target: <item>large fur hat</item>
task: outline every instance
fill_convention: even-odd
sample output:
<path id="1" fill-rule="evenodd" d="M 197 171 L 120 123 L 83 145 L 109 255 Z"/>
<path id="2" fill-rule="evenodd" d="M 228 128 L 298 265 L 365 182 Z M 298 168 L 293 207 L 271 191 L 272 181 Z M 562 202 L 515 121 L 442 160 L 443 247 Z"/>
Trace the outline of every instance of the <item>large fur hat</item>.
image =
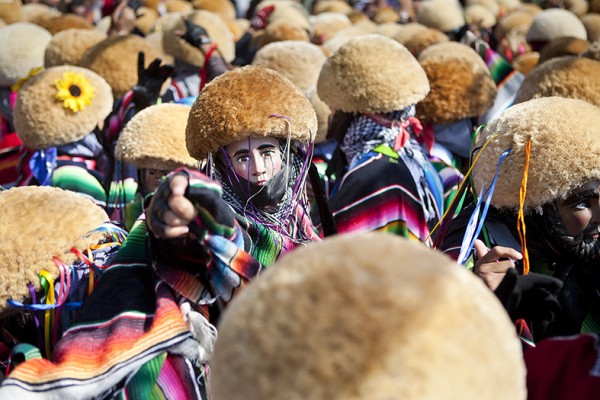
<path id="1" fill-rule="evenodd" d="M 204 28 L 213 42 L 217 44 L 219 50 L 227 62 L 231 62 L 235 57 L 235 47 L 233 35 L 223 20 L 217 15 L 211 12 L 202 10 L 197 10 L 188 15 L 189 21 Z M 179 60 L 200 68 L 204 65 L 205 61 L 204 54 L 197 48 L 193 46 L 175 33 L 178 31 L 186 32 L 186 27 L 181 19 L 164 31 L 163 37 L 163 47 L 168 54 Z"/>
<path id="2" fill-rule="evenodd" d="M 541 49 L 539 62 L 540 64 L 550 59 L 563 56 L 572 55 L 578 55 L 584 52 L 589 48 L 590 44 L 588 41 L 581 39 L 569 37 L 561 37 L 563 38 L 558 38 L 551 41 Z"/>
<path id="3" fill-rule="evenodd" d="M 526 399 L 525 370 L 520 344 L 511 321 L 495 296 L 479 279 L 438 252 L 400 237 L 377 232 L 337 236 L 289 253 L 234 299 L 223 316 L 211 364 L 211 385 L 215 398 L 234 400 L 283 399 L 316 399 L 345 400 L 371 399 L 452 400 L 462 399 L 521 400 Z"/>
<path id="4" fill-rule="evenodd" d="M 305 92 L 317 82 L 321 68 L 326 59 L 324 52 L 317 46 L 308 42 L 298 41 L 281 41 L 269 44 L 258 51 L 255 56 L 252 63 L 253 65 L 265 67 L 272 69 L 282 74 L 288 78 L 299 87 L 301 91 Z"/>
<path id="5" fill-rule="evenodd" d="M 329 12 L 346 14 L 352 12 L 353 10 L 352 6 L 348 4 L 348 2 L 341 0 L 322 0 L 315 3 L 313 10 L 313 14 L 316 15 L 323 13 Z"/>
<path id="6" fill-rule="evenodd" d="M 537 52 L 530 52 L 520 55 L 514 59 L 513 64 L 512 62 L 514 68 L 521 73 L 525 75 L 529 74 L 534 68 L 536 68 L 539 63 L 540 54 Z"/>
<path id="7" fill-rule="evenodd" d="M 584 15 L 580 18 L 586 30 L 588 39 L 590 42 L 594 42 L 600 40 L 600 14 L 596 13 L 592 13 Z"/>
<path id="8" fill-rule="evenodd" d="M 402 44 L 417 58 L 421 52 L 432 45 L 439 43 L 448 42 L 449 40 L 448 36 L 444 33 L 436 29 L 430 28 L 425 28 L 427 29 L 414 35 L 409 39 Z"/>
<path id="9" fill-rule="evenodd" d="M 5 87 L 9 87 L 16 83 L 20 78 L 26 77 L 33 68 L 43 67 L 44 63 L 44 55 L 45 49 L 52 37 L 48 31 L 40 27 L 30 23 L 15 23 L 7 26 L 0 29 L 0 86 Z"/>
<path id="10" fill-rule="evenodd" d="M 315 16 L 310 17 L 310 21 L 313 35 L 323 41 L 330 39 L 338 32 L 344 29 L 352 26 L 352 23 L 348 17 L 344 14 L 327 12 L 328 13 L 321 13 Z"/>
<path id="11" fill-rule="evenodd" d="M 191 3 L 185 0 L 168 0 L 163 3 L 168 13 L 179 12 L 177 13 L 187 14 L 193 11 L 193 7 Z"/>
<path id="12" fill-rule="evenodd" d="M 560 37 L 572 37 L 587 40 L 587 34 L 584 26 L 580 19 L 573 13 L 564 9 L 552 8 L 538 13 L 534 18 L 533 22 L 527 34 L 526 38 L 528 42 L 547 42 Z"/>
<path id="13" fill-rule="evenodd" d="M 268 24 L 266 28 L 255 36 L 253 43 L 256 49 L 260 49 L 270 43 L 281 41 L 301 41 L 310 42 L 310 36 L 309 31 L 300 25 L 291 23 L 284 19 L 279 19 Z"/>
<path id="14" fill-rule="evenodd" d="M 2 267 L 0 274 L 0 311 L 5 310 L 8 298 L 20 301 L 29 296 L 28 283 L 32 283 L 36 289 L 40 289 L 38 273 L 43 270 L 50 272 L 55 278 L 59 276 L 59 272 L 52 260 L 55 256 L 68 265 L 74 262 L 77 257 L 69 251 L 73 247 L 81 251 L 104 238 L 101 234 L 86 235 L 91 231 L 110 219 L 105 212 L 90 200 L 73 192 L 51 187 L 29 186 L 31 187 L 16 187 L 0 193 L 0 263 Z"/>
<path id="15" fill-rule="evenodd" d="M 46 48 L 45 52 L 44 63 L 46 68 L 61 65 L 78 65 L 85 52 L 90 48 L 105 39 L 108 36 L 104 33 L 94 29 L 69 29 L 60 32 L 53 36 Z"/>
<path id="16" fill-rule="evenodd" d="M 326 103 L 319 98 L 316 88 L 316 85 L 307 91 L 306 94 L 307 97 L 311 103 L 316 114 L 318 125 L 318 129 L 315 140 L 315 143 L 320 143 L 325 141 L 327 134 L 329 122 L 329 118 L 331 114 L 331 110 Z"/>
<path id="17" fill-rule="evenodd" d="M 149 107 L 134 116 L 127 124 L 120 135 L 115 149 L 117 157 L 132 163 L 138 168 L 150 168 L 164 170 L 173 170 L 182 166 L 197 168 L 198 162 L 188 154 L 185 142 L 185 133 L 190 107 L 182 105 L 166 103 Z"/>
<path id="18" fill-rule="evenodd" d="M 600 108 L 581 100 L 558 97 L 549 97 L 534 99 L 512 106 L 495 119 L 483 130 L 476 143 L 477 148 L 481 146 L 494 134 L 498 134 L 481 153 L 473 172 L 475 188 L 488 187 L 493 178 L 500 155 L 507 149 L 513 149 L 502 165 L 491 204 L 501 208 L 517 209 L 519 205 L 519 194 L 524 172 L 525 148 L 528 140 L 532 141 L 529 166 L 526 197 L 524 203 L 525 209 L 529 211 L 539 209 L 544 204 L 558 198 L 564 198 L 570 191 L 591 180 L 600 178 Z"/>
<path id="19" fill-rule="evenodd" d="M 526 34 L 533 22 L 534 16 L 530 11 L 518 9 L 499 19 L 494 31 L 497 39 L 500 40 L 506 37 L 509 32 L 516 31 Z"/>
<path id="20" fill-rule="evenodd" d="M 163 56 L 157 50 L 141 37 L 136 35 L 126 35 L 124 36 L 111 36 L 87 50 L 82 57 L 80 65 L 93 71 L 102 77 L 110 84 L 115 98 L 120 98 L 136 84 L 138 80 L 137 72 L 138 52 L 141 51 L 145 53 L 145 66 L 147 67 L 153 60 Z"/>
<path id="21" fill-rule="evenodd" d="M 400 25 L 401 28 L 394 33 L 391 37 L 395 40 L 404 45 L 408 41 L 415 35 L 423 33 L 427 31 L 427 29 L 431 29 L 424 25 L 417 23 L 409 23 L 404 25 Z"/>
<path id="22" fill-rule="evenodd" d="M 589 6 L 587 1 L 585 0 L 564 0 L 564 8 L 570 11 L 579 17 L 587 13 Z"/>
<path id="23" fill-rule="evenodd" d="M 384 23 L 377 26 L 375 33 L 378 34 L 392 38 L 400 31 L 403 29 L 404 25 L 403 25 L 396 23 Z"/>
<path id="24" fill-rule="evenodd" d="M 29 3 L 23 5 L 21 11 L 23 21 L 30 22 L 52 17 L 60 15 L 60 12 L 42 3 Z"/>
<path id="25" fill-rule="evenodd" d="M 266 0 L 260 2 L 256 9 L 256 13 L 266 7 L 273 6 L 275 7 L 272 13 L 267 18 L 267 23 L 270 24 L 276 21 L 285 21 L 291 25 L 298 26 L 308 30 L 310 28 L 310 24 L 308 20 L 309 15 L 303 5 L 296 1 L 290 0 Z"/>
<path id="26" fill-rule="evenodd" d="M 500 11 L 500 7 L 499 3 L 495 0 L 466 0 L 465 4 L 467 8 L 474 5 L 479 5 L 484 7 L 495 16 L 499 15 Z"/>
<path id="27" fill-rule="evenodd" d="M 159 13 L 154 9 L 146 7 L 140 7 L 135 11 L 136 15 L 136 20 L 135 25 L 136 29 L 140 31 L 145 36 L 152 32 L 157 21 L 159 17 Z"/>
<path id="28" fill-rule="evenodd" d="M 14 109 L 14 122 L 16 130 L 25 145 L 32 149 L 43 149 L 55 146 L 59 146 L 79 140 L 92 131 L 96 125 L 106 117 L 112 109 L 113 101 L 110 88 L 106 81 L 92 71 L 83 68 L 71 66 L 58 66 L 47 69 L 29 80 L 20 90 Z M 65 73 L 82 74 L 84 79 L 95 89 L 89 105 L 77 112 L 65 107 L 62 100 L 56 98 L 58 92 L 56 81 L 65 79 Z M 81 93 L 86 94 L 86 89 L 79 89 Z M 81 87 L 75 81 L 74 85 Z"/>
<path id="29" fill-rule="evenodd" d="M 468 46 L 455 42 L 436 44 L 423 51 L 419 57 L 419 61 L 426 73 L 430 83 L 431 91 L 424 100 L 417 104 L 417 115 L 425 121 L 437 124 L 446 124 L 458 121 L 465 118 L 478 116 L 485 113 L 492 105 L 496 96 L 496 86 L 486 65 L 478 54 Z"/>
<path id="30" fill-rule="evenodd" d="M 585 52 L 581 54 L 581 57 L 589 58 L 590 59 L 600 62 L 600 40 L 595 42 L 594 42 Z"/>
<path id="31" fill-rule="evenodd" d="M 186 143 L 190 155 L 197 159 L 204 159 L 208 153 L 213 153 L 223 146 L 248 137 L 272 137 L 288 139 L 288 134 L 292 139 L 305 142 L 314 139 L 317 129 L 317 121 L 315 113 L 308 99 L 289 79 L 271 69 L 254 66 L 247 66 L 242 68 L 226 72 L 209 83 L 202 91 L 191 109 L 186 130 Z"/>
<path id="32" fill-rule="evenodd" d="M 204 10 L 212 12 L 220 17 L 225 21 L 232 21 L 236 19 L 236 10 L 234 4 L 229 0 L 194 0 L 192 3 L 193 7 L 196 9 Z"/>
<path id="33" fill-rule="evenodd" d="M 86 20 L 84 18 L 74 14 L 63 14 L 63 15 L 44 17 L 40 19 L 36 19 L 35 23 L 44 28 L 48 30 L 53 35 L 59 32 L 69 29 L 93 29 L 93 26 Z"/>
<path id="34" fill-rule="evenodd" d="M 336 51 L 343 45 L 349 41 L 354 38 L 365 36 L 370 34 L 369 32 L 361 27 L 357 26 L 352 26 L 352 27 L 344 29 L 338 32 L 330 39 L 325 42 L 322 46 L 329 55 L 333 54 Z"/>
<path id="35" fill-rule="evenodd" d="M 22 5 L 21 0 L 2 0 L 0 3 L 0 19 L 1 19 L 8 24 L 11 24 L 22 21 Z"/>
<path id="36" fill-rule="evenodd" d="M 486 28 L 493 28 L 496 24 L 496 18 L 495 14 L 486 7 L 484 5 L 475 3 L 466 7 L 465 12 L 465 16 L 466 22 L 470 23 L 474 23 L 481 27 Z"/>
<path id="37" fill-rule="evenodd" d="M 440 30 L 444 32 L 450 32 L 463 26 L 465 22 L 461 5 L 455 0 L 429 0 L 421 3 L 421 7 L 417 10 L 417 22 L 426 26 Z"/>
<path id="38" fill-rule="evenodd" d="M 584 57 L 565 56 L 552 59 L 542 64 L 529 73 L 521 85 L 517 94 L 515 102 L 520 103 L 535 98 L 557 96 L 568 98 L 580 99 L 600 107 L 600 62 Z"/>
<path id="39" fill-rule="evenodd" d="M 392 7 L 384 6 L 379 6 L 375 11 L 372 17 L 373 22 L 377 24 L 387 23 L 394 22 L 400 22 L 400 17 L 399 13 L 395 11 Z"/>
<path id="40" fill-rule="evenodd" d="M 322 69 L 317 85 L 319 97 L 329 105 L 332 110 L 338 110 L 346 112 L 369 112 L 382 113 L 403 109 L 422 100 L 429 91 L 429 84 L 425 73 L 416 60 L 406 48 L 392 39 L 378 35 L 368 35 L 352 39 L 341 47 L 328 58 Z"/>

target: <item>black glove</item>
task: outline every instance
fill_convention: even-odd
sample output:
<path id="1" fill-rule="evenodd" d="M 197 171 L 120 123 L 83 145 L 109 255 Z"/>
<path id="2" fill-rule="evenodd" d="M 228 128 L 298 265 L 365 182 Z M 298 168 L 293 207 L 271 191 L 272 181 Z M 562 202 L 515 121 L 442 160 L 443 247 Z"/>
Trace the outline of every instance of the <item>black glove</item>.
<path id="1" fill-rule="evenodd" d="M 151 105 L 155 104 L 159 97 L 161 88 L 165 81 L 172 76 L 175 70 L 175 66 L 169 64 L 161 65 L 161 59 L 157 58 L 146 68 L 144 68 L 145 60 L 145 55 L 141 50 L 138 54 L 138 83 L 133 88 L 136 109 L 139 111 Z"/>
<path id="2" fill-rule="evenodd" d="M 512 319 L 515 320 L 521 318 L 528 320 L 541 320 L 550 321 L 554 320 L 556 314 L 561 311 L 561 307 L 558 301 L 557 296 L 563 285 L 562 281 L 553 277 L 542 274 L 535 273 L 531 273 L 527 275 L 519 275 L 516 269 L 512 268 L 507 271 L 504 278 L 494 292 L 500 300 Z"/>
<path id="3" fill-rule="evenodd" d="M 199 48 L 203 45 L 213 43 L 209 36 L 206 30 L 202 27 L 193 23 L 186 19 L 184 21 L 186 28 L 186 33 L 182 37 L 184 40 L 194 47 Z"/>

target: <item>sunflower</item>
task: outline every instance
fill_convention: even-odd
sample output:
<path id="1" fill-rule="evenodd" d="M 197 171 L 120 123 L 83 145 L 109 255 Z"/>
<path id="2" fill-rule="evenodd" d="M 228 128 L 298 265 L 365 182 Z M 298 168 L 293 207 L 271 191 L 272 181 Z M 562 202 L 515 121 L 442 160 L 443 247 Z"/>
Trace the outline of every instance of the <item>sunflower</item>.
<path id="1" fill-rule="evenodd" d="M 95 88 L 91 85 L 89 80 L 82 73 L 72 72 L 64 72 L 62 78 L 54 81 L 57 91 L 55 98 L 58 100 L 63 102 L 63 106 L 75 112 L 79 112 L 89 105 L 95 94 Z"/>

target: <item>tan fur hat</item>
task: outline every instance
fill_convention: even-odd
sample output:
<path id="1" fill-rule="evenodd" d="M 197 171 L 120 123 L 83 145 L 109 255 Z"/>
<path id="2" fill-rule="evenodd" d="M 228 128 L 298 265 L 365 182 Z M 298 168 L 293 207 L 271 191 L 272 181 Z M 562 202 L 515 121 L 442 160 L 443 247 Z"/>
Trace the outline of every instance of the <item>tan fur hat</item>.
<path id="1" fill-rule="evenodd" d="M 400 15 L 393 8 L 389 7 L 378 7 L 375 11 L 374 15 L 372 17 L 373 22 L 377 24 L 387 23 L 392 22 L 396 22 L 400 21 Z"/>
<path id="2" fill-rule="evenodd" d="M 159 17 L 159 13 L 155 10 L 151 8 L 145 7 L 139 7 L 136 11 L 136 17 L 135 27 L 142 33 L 146 36 L 153 31 L 155 24 Z"/>
<path id="3" fill-rule="evenodd" d="M 313 35 L 323 41 L 323 42 L 330 39 L 338 32 L 344 29 L 351 27 L 352 23 L 346 15 L 338 13 L 325 12 L 327 13 L 321 13 L 315 16 L 310 17 L 311 28 Z"/>
<path id="4" fill-rule="evenodd" d="M 591 59 L 600 62 L 600 41 L 596 41 L 589 47 L 587 51 L 581 54 L 581 57 L 583 57 Z"/>
<path id="5" fill-rule="evenodd" d="M 21 0 L 2 0 L 0 3 L 0 19 L 1 19 L 8 24 L 11 24 L 22 21 L 22 15 L 21 11 L 22 9 L 22 5 Z"/>
<path id="6" fill-rule="evenodd" d="M 176 12 L 180 13 L 185 14 L 192 12 L 193 8 L 192 4 L 185 0 L 168 0 L 163 3 L 168 13 Z"/>
<path id="7" fill-rule="evenodd" d="M 232 21 L 236 19 L 236 12 L 235 8 L 233 4 L 230 0 L 195 0 L 191 3 L 195 9 L 204 10 L 212 12 L 220 17 L 225 21 Z"/>
<path id="8" fill-rule="evenodd" d="M 465 19 L 467 23 L 471 23 L 476 24 L 480 27 L 485 28 L 491 28 L 496 25 L 496 16 L 488 8 L 481 4 L 474 4 L 469 6 L 465 10 Z"/>
<path id="9" fill-rule="evenodd" d="M 44 63 L 44 54 L 46 46 L 50 41 L 52 36 L 47 30 L 30 23 L 21 22 L 8 25 L 0 29 L 0 86 L 9 87 L 16 83 L 21 78 L 26 77 L 33 68 L 43 67 Z"/>
<path id="10" fill-rule="evenodd" d="M 106 80 L 112 89 L 114 98 L 120 98 L 136 84 L 138 80 L 137 72 L 138 52 L 141 51 L 145 53 L 145 64 L 146 68 L 155 58 L 163 58 L 159 52 L 140 36 L 134 35 L 126 35 L 124 36 L 111 36 L 92 47 L 85 52 L 81 60 L 80 65 L 95 72 Z"/>
<path id="11" fill-rule="evenodd" d="M 184 166 L 191 168 L 197 168 L 198 162 L 188 154 L 185 142 L 185 133 L 190 107 L 182 105 L 165 103 L 148 107 L 137 114 L 128 122 L 118 139 L 115 151 L 117 157 L 134 164 L 138 169 L 145 168 L 151 168 L 169 171 Z"/>
<path id="12" fill-rule="evenodd" d="M 175 64 L 175 59 L 170 55 L 166 54 L 163 45 L 164 41 L 163 40 L 164 31 L 156 31 L 147 35 L 144 39 L 153 47 L 160 53 L 162 54 L 163 63 L 168 64 Z"/>
<path id="13" fill-rule="evenodd" d="M 90 48 L 106 38 L 106 34 L 94 29 L 69 29 L 60 32 L 53 36 L 46 48 L 44 62 L 46 68 L 61 65 L 78 65 L 85 52 Z"/>
<path id="14" fill-rule="evenodd" d="M 540 54 L 537 52 L 529 52 L 519 56 L 514 59 L 513 63 L 513 67 L 523 74 L 526 75 L 530 73 L 539 63 Z"/>
<path id="15" fill-rule="evenodd" d="M 211 12 L 202 10 L 197 10 L 188 15 L 189 21 L 204 28 L 213 42 L 217 44 L 219 50 L 227 62 L 231 62 L 235 57 L 235 47 L 233 35 L 223 20 L 217 15 Z M 166 52 L 176 59 L 190 64 L 199 68 L 203 66 L 205 62 L 204 54 L 197 48 L 193 46 L 175 33 L 178 31 L 186 32 L 186 28 L 182 20 L 180 20 L 163 32 L 163 46 Z"/>
<path id="16" fill-rule="evenodd" d="M 422 100 L 429 91 L 429 84 L 425 73 L 416 60 L 404 46 L 389 38 L 379 35 L 369 35 L 351 39 L 328 58 L 321 71 L 317 86 L 319 97 L 328 104 L 331 109 L 347 112 L 373 112 L 378 113 L 389 112 L 403 109 Z"/>
<path id="17" fill-rule="evenodd" d="M 22 5 L 21 12 L 23 21 L 29 22 L 57 16 L 60 15 L 60 12 L 42 3 L 30 3 Z"/>
<path id="18" fill-rule="evenodd" d="M 521 85 L 517 94 L 515 102 L 520 103 L 535 98 L 556 96 L 579 99 L 583 100 L 600 107 L 600 62 L 584 57 L 565 56 L 552 59 L 535 68 L 526 78 Z"/>
<path id="19" fill-rule="evenodd" d="M 353 8 L 346 1 L 340 0 L 324 0 L 316 2 L 313 9 L 313 14 L 316 15 L 327 12 L 340 13 L 347 14 L 353 11 Z"/>
<path id="20" fill-rule="evenodd" d="M 326 139 L 329 122 L 329 118 L 331 114 L 331 111 L 327 104 L 319 98 L 316 88 L 315 86 L 306 91 L 306 95 L 312 105 L 317 117 L 318 127 L 317 136 L 316 134 L 315 143 L 321 143 Z"/>
<path id="21" fill-rule="evenodd" d="M 587 40 L 587 34 L 584 26 L 580 19 L 573 13 L 564 9 L 552 8 L 538 13 L 534 18 L 533 22 L 527 34 L 526 38 L 528 42 L 547 42 L 560 37 L 572 37 Z"/>
<path id="22" fill-rule="evenodd" d="M 322 66 L 327 58 L 322 50 L 317 46 L 308 42 L 298 41 L 281 41 L 269 44 L 258 51 L 253 60 L 252 64 L 272 69 L 284 75 L 300 88 L 301 91 L 305 92 L 311 87 L 316 85 Z"/>
<path id="23" fill-rule="evenodd" d="M 354 10 L 346 14 L 350 20 L 353 24 L 358 24 L 367 21 L 371 22 L 369 16 L 365 13 L 358 10 Z"/>
<path id="24" fill-rule="evenodd" d="M 494 134 L 498 134 L 483 151 L 473 171 L 475 187 L 479 189 L 490 184 L 500 156 L 506 149 L 513 149 L 502 165 L 492 201 L 496 207 L 515 209 L 519 207 L 519 193 L 524 172 L 525 148 L 528 140 L 532 141 L 529 165 L 527 190 L 524 205 L 527 211 L 539 209 L 544 204 L 558 198 L 562 198 L 574 189 L 592 179 L 600 179 L 600 108 L 581 100 L 558 97 L 548 97 L 531 100 L 510 107 L 488 125 L 477 140 L 476 146 L 481 146 Z"/>
<path id="25" fill-rule="evenodd" d="M 256 9 L 256 13 L 266 7 L 273 6 L 275 7 L 272 13 L 267 17 L 267 23 L 270 24 L 276 21 L 284 21 L 293 26 L 298 26 L 308 30 L 310 28 L 310 24 L 308 20 L 309 14 L 301 3 L 291 0 L 266 0 L 260 2 Z"/>
<path id="26" fill-rule="evenodd" d="M 59 32 L 69 29 L 93 29 L 93 26 L 86 20 L 84 18 L 74 14 L 65 14 L 51 17 L 44 17 L 40 19 L 36 19 L 35 23 L 44 28 L 48 30 L 53 35 Z"/>
<path id="27" fill-rule="evenodd" d="M 463 13 L 460 3 L 455 0 L 429 0 L 421 3 L 421 7 L 417 10 L 417 22 L 426 26 L 440 30 L 444 32 L 449 32 L 461 27 L 465 24 Z"/>
<path id="28" fill-rule="evenodd" d="M 508 32 L 517 31 L 526 34 L 534 20 L 534 16 L 532 13 L 525 10 L 516 10 L 499 19 L 494 31 L 497 39 L 500 40 L 506 37 L 510 33 Z"/>
<path id="29" fill-rule="evenodd" d="M 584 15 L 580 18 L 586 30 L 588 39 L 590 42 L 594 42 L 600 40 L 600 13 L 592 13 Z"/>
<path id="30" fill-rule="evenodd" d="M 281 19 L 268 24 L 265 30 L 264 30 L 255 37 L 253 43 L 256 49 L 260 49 L 270 43 L 282 41 L 301 41 L 310 42 L 310 37 L 309 32 L 301 26 L 290 23 L 285 20 Z"/>
<path id="31" fill-rule="evenodd" d="M 491 107 L 496 96 L 496 86 L 486 65 L 478 54 L 468 46 L 455 42 L 436 44 L 423 51 L 419 57 L 419 61 L 428 77 L 431 90 L 425 99 L 417 104 L 417 116 L 424 121 L 439 124 L 446 124 L 458 121 L 462 119 L 482 115 Z"/>
<path id="32" fill-rule="evenodd" d="M 427 31 L 428 27 L 424 25 L 417 23 L 410 23 L 403 25 L 399 25 L 402 27 L 391 37 L 395 40 L 404 45 L 406 42 L 416 35 Z"/>
<path id="33" fill-rule="evenodd" d="M 4 28 L 2 27 L 6 26 L 6 24 L 1 18 L 0 21 L 0 28 Z"/>
<path id="34" fill-rule="evenodd" d="M 444 33 L 436 29 L 428 28 L 421 32 L 416 33 L 409 39 L 403 45 L 417 58 L 421 52 L 430 46 L 439 43 L 448 42 L 449 40 L 448 36 Z"/>
<path id="35" fill-rule="evenodd" d="M 540 64 L 550 59 L 563 56 L 572 55 L 578 55 L 584 52 L 589 48 L 590 44 L 587 40 L 569 37 L 561 37 L 553 40 L 543 47 L 540 53 L 540 57 L 539 62 Z"/>
<path id="36" fill-rule="evenodd" d="M 289 79 L 271 69 L 254 66 L 247 66 L 242 68 L 229 71 L 210 82 L 199 95 L 190 112 L 186 132 L 186 143 L 190 155 L 197 159 L 204 159 L 208 153 L 213 153 L 223 146 L 248 137 L 262 137 L 289 138 L 304 142 L 314 139 L 317 129 L 317 121 L 315 113 L 308 99 Z"/>
<path id="37" fill-rule="evenodd" d="M 51 258 L 56 257 L 69 266 L 77 257 L 69 251 L 73 247 L 81 251 L 104 238 L 101 234 L 86 235 L 109 219 L 105 212 L 91 201 L 79 194 L 52 187 L 29 186 L 31 187 L 16 187 L 0 193 L 0 263 L 2 267 L 0 274 L 0 311 L 5 311 L 8 298 L 20 302 L 29 296 L 28 283 L 32 283 L 36 289 L 40 289 L 38 273 L 43 270 L 50 272 L 56 279 L 60 273 Z"/>
<path id="38" fill-rule="evenodd" d="M 564 0 L 564 8 L 570 11 L 574 14 L 580 17 L 581 16 L 587 13 L 589 6 L 587 1 L 585 0 Z"/>
<path id="39" fill-rule="evenodd" d="M 467 8 L 474 5 L 479 5 L 485 7 L 495 18 L 500 12 L 500 7 L 499 3 L 495 0 L 466 0 L 465 4 Z"/>
<path id="40" fill-rule="evenodd" d="M 403 29 L 404 25 L 399 24 L 395 23 L 384 23 L 379 25 L 378 25 L 376 30 L 375 33 L 378 34 L 392 38 L 400 31 Z"/>
<path id="41" fill-rule="evenodd" d="M 106 117 L 112 109 L 113 101 L 110 88 L 106 81 L 92 71 L 83 68 L 71 66 L 56 66 L 43 71 L 31 79 L 20 89 L 14 109 L 14 125 L 25 146 L 32 149 L 44 149 L 55 146 L 59 146 L 79 140 L 92 131 L 96 125 Z M 89 103 L 82 109 L 76 112 L 65 106 L 65 99 L 58 99 L 59 93 L 57 81 L 62 81 L 74 99 L 79 98 L 84 99 L 89 97 Z M 77 74 L 83 81 L 68 76 L 72 73 Z M 90 96 L 90 86 L 93 87 L 93 94 Z M 78 97 L 74 95 L 75 91 L 82 94 Z M 70 89 L 76 85 L 77 89 Z"/>
<path id="42" fill-rule="evenodd" d="M 394 235 L 373 232 L 338 236 L 295 250 L 281 259 L 235 298 L 223 315 L 211 365 L 211 386 L 215 397 L 229 400 L 300 399 L 356 400 L 364 399 L 456 400 L 460 399 L 521 400 L 526 399 L 525 370 L 521 348 L 512 323 L 497 298 L 471 273 L 441 254 L 422 245 Z"/>

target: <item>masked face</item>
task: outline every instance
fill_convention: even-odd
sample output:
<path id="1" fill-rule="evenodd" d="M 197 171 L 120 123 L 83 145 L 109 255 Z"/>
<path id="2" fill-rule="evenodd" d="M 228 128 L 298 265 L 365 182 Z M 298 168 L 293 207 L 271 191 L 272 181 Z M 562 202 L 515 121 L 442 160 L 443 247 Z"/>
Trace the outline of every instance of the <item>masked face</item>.
<path id="1" fill-rule="evenodd" d="M 141 188 L 142 195 L 144 196 L 153 192 L 156 190 L 162 181 L 163 177 L 169 174 L 170 171 L 166 170 L 152 169 L 148 168 L 144 168 L 139 170 L 139 176 Z"/>
<path id="2" fill-rule="evenodd" d="M 261 138 L 242 139 L 226 146 L 226 151 L 231 161 L 234 171 L 239 177 L 259 186 L 263 186 L 277 174 L 282 169 L 282 156 L 279 145 L 278 139 L 267 137 Z"/>
<path id="3" fill-rule="evenodd" d="M 593 180 L 575 190 L 565 199 L 559 199 L 557 202 L 557 207 L 564 225 L 568 233 L 573 236 L 584 235 L 584 240 L 592 241 L 599 239 L 600 211 L 600 180 Z"/>

